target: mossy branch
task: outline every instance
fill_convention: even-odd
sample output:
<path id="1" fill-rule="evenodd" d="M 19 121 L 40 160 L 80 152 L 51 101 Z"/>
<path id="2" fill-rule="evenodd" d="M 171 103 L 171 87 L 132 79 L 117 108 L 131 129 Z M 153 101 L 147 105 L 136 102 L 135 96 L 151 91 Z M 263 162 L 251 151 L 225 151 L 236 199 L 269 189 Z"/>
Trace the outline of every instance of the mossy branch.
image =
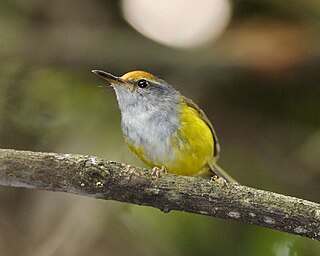
<path id="1" fill-rule="evenodd" d="M 189 212 L 245 222 L 307 237 L 320 241 L 320 205 L 309 201 L 235 184 L 228 184 L 197 178 L 162 174 L 158 177 L 151 174 L 150 170 L 119 163 L 108 161 L 94 157 L 68 154 L 46 153 L 0 149 L 0 185 L 16 187 L 21 187 L 53 191 L 59 191 L 108 200 L 113 200 L 155 207 L 167 212 L 174 210 Z"/>

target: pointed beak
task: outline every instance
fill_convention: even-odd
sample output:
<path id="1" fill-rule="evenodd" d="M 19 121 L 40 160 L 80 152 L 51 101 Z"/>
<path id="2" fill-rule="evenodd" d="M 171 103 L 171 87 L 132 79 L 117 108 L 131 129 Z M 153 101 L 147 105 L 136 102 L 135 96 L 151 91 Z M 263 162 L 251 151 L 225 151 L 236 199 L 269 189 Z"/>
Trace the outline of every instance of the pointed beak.
<path id="1" fill-rule="evenodd" d="M 112 85 L 116 84 L 117 85 L 121 85 L 125 87 L 131 88 L 133 86 L 127 82 L 120 77 L 115 76 L 107 72 L 100 70 L 92 70 L 92 74 L 93 72 L 96 76 L 97 75 L 107 81 Z"/>

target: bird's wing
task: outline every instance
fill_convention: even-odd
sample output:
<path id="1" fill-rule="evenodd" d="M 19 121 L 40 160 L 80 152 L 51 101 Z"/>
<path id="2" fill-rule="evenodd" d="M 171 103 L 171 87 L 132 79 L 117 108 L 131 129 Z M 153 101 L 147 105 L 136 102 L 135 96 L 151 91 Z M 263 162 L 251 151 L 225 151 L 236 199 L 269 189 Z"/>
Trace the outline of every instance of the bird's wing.
<path id="1" fill-rule="evenodd" d="M 213 136 L 214 142 L 214 153 L 213 153 L 215 157 L 218 157 L 220 152 L 220 148 L 217 136 L 213 127 L 213 126 L 204 112 L 201 108 L 190 99 L 186 97 L 182 96 L 183 98 L 183 99 L 187 105 L 188 106 L 196 110 L 211 130 Z"/>

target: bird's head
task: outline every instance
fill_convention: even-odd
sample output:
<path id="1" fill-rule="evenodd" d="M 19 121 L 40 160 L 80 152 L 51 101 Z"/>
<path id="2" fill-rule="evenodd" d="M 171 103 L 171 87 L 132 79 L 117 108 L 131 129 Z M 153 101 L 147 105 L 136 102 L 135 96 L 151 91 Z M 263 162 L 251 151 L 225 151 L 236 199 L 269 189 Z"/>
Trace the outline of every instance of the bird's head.
<path id="1" fill-rule="evenodd" d="M 150 73 L 143 71 L 132 71 L 127 73 L 120 77 L 116 76 L 104 71 L 100 70 L 92 70 L 93 73 L 99 76 L 110 83 L 115 90 L 121 111 L 125 109 L 125 108 L 138 106 L 142 107 L 146 109 L 150 109 L 173 104 L 177 102 L 179 94 L 173 87 L 163 80 Z"/>

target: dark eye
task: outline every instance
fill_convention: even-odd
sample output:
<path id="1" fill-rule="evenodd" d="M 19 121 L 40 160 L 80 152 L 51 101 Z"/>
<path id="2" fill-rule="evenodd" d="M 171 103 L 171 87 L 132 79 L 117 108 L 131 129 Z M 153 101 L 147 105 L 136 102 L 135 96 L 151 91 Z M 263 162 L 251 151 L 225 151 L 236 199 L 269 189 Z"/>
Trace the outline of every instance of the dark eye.
<path id="1" fill-rule="evenodd" d="M 149 82 L 148 81 L 144 79 L 140 79 L 137 83 L 137 85 L 141 88 L 146 88 L 149 84 Z"/>

